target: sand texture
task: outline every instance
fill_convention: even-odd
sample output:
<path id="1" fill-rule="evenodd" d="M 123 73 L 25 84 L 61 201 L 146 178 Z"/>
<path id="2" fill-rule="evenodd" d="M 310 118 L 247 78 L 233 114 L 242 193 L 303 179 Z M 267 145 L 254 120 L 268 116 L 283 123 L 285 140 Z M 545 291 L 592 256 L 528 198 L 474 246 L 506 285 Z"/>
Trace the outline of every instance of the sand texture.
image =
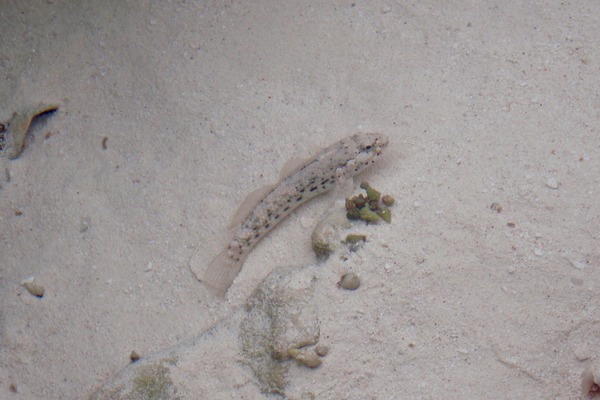
<path id="1" fill-rule="evenodd" d="M 59 109 L 34 119 L 16 159 L 0 155 L 0 399 L 88 399 L 92 398 L 219 399 L 580 399 L 582 379 L 591 391 L 590 370 L 600 380 L 600 8 L 598 1 L 285 1 L 7 1 L 0 2 L 0 123 L 0 147 L 13 113 L 42 104 L 58 105 Z M 323 147 L 359 131 L 384 133 L 391 141 L 378 163 L 353 181 L 300 207 L 257 245 L 223 300 L 212 295 L 197 277 L 227 243 L 229 219 L 249 192 L 277 181 L 282 167 L 292 159 L 307 158 Z M 313 229 L 346 196 L 358 193 L 361 179 L 395 198 L 391 224 L 353 223 L 353 232 L 368 236 L 352 253 L 341 248 L 325 262 L 319 262 L 310 246 Z M 299 351 L 311 351 L 319 342 L 330 349 L 315 369 L 293 360 L 268 358 L 305 340 Z M 362 285 L 352 292 L 336 286 L 346 272 L 358 274 Z M 142 357 L 131 365 L 132 350 Z"/>

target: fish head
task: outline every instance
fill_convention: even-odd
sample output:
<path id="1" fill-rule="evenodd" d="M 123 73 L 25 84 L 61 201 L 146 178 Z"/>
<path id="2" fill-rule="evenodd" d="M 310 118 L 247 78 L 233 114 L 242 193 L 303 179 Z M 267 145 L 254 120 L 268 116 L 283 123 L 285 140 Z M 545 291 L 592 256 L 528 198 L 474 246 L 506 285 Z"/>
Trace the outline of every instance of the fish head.
<path id="1" fill-rule="evenodd" d="M 354 168 L 353 174 L 361 172 L 376 161 L 378 157 L 382 152 L 384 148 L 388 145 L 389 141 L 385 135 L 377 133 L 357 133 L 351 137 L 356 145 L 356 155 L 352 161 Z"/>
<path id="2" fill-rule="evenodd" d="M 353 176 L 362 172 L 375 162 L 382 153 L 383 149 L 387 146 L 388 140 L 386 136 L 376 133 L 357 133 L 344 141 L 340 155 L 341 159 L 341 163 L 336 170 L 337 179 L 342 179 L 346 176 Z"/>
<path id="3" fill-rule="evenodd" d="M 357 146 L 357 150 L 361 153 L 371 154 L 371 156 L 375 156 L 381 154 L 382 150 L 388 145 L 389 141 L 385 135 L 377 133 L 357 133 L 352 137 Z"/>

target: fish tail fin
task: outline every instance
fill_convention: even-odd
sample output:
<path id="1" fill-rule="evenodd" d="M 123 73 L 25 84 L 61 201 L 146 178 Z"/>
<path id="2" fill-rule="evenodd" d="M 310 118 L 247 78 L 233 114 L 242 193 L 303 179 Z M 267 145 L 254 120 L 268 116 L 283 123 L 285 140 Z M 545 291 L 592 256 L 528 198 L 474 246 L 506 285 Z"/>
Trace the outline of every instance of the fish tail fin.
<path id="1" fill-rule="evenodd" d="M 221 297 L 224 297 L 227 291 L 240 271 L 242 267 L 244 260 L 234 261 L 228 254 L 228 250 L 227 248 L 214 258 L 205 271 L 202 280 L 202 282 L 214 291 Z"/>

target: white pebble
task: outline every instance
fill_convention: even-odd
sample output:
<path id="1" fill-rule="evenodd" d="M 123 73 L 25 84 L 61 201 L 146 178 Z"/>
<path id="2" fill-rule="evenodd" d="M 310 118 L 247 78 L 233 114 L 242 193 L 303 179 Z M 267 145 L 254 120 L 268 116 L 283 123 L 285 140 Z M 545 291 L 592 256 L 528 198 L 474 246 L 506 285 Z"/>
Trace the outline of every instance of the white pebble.
<path id="1" fill-rule="evenodd" d="M 586 268 L 586 263 L 578 260 L 569 260 L 569 261 L 573 267 L 577 268 L 575 269 L 581 269 L 579 270 Z"/>
<path id="2" fill-rule="evenodd" d="M 35 277 L 31 276 L 22 281 L 21 284 L 30 294 L 39 298 L 43 297 L 44 293 L 44 289 L 43 286 L 35 282 Z"/>
<path id="3" fill-rule="evenodd" d="M 385 14 L 390 12 L 392 9 L 391 5 L 387 4 L 381 7 L 381 12 Z"/>
<path id="4" fill-rule="evenodd" d="M 549 188 L 554 189 L 558 189 L 559 185 L 559 183 L 556 178 L 552 177 L 551 177 L 546 180 L 545 185 Z"/>
<path id="5" fill-rule="evenodd" d="M 356 274 L 352 273 L 347 273 L 342 276 L 342 277 L 339 283 L 338 282 L 338 286 L 347 290 L 355 290 L 360 287 L 360 280 Z"/>

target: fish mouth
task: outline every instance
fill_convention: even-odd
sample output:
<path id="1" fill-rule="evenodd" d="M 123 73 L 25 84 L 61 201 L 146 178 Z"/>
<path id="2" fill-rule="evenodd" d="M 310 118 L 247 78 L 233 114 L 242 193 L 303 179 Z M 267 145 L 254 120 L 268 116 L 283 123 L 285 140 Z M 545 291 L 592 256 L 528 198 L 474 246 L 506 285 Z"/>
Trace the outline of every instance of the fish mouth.
<path id="1" fill-rule="evenodd" d="M 376 155 L 378 155 L 382 153 L 383 149 L 384 148 L 388 145 L 389 141 L 387 137 L 383 135 L 381 135 L 375 140 L 374 147 L 374 151 Z"/>

